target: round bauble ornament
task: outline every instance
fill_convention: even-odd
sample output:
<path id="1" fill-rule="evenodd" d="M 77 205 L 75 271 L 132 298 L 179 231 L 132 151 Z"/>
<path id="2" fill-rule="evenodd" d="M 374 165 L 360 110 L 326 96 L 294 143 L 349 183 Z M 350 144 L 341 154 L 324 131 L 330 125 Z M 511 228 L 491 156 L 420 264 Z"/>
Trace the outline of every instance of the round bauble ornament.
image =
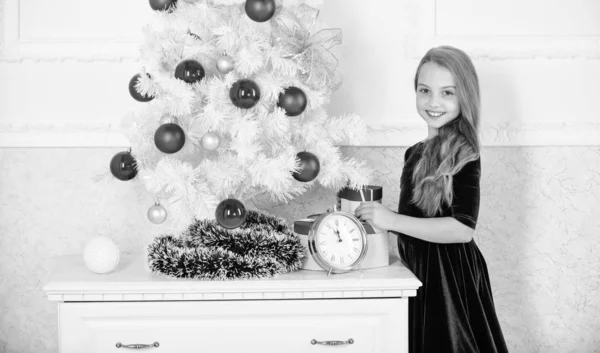
<path id="1" fill-rule="evenodd" d="M 219 147 L 220 143 L 220 137 L 217 133 L 211 132 L 207 132 L 202 136 L 201 141 L 201 145 L 203 149 L 208 150 L 215 150 Z"/>
<path id="2" fill-rule="evenodd" d="M 310 182 L 316 178 L 320 170 L 320 164 L 318 158 L 313 154 L 309 152 L 304 151 L 297 154 L 297 158 L 300 159 L 300 168 L 298 171 L 293 173 L 293 177 L 297 180 L 303 182 Z"/>
<path id="3" fill-rule="evenodd" d="M 249 18 L 257 22 L 263 22 L 267 21 L 272 18 L 275 12 L 276 8 L 275 4 L 275 0 L 246 0 L 245 5 L 245 11 Z"/>
<path id="4" fill-rule="evenodd" d="M 137 171 L 136 162 L 134 158 L 129 151 L 125 151 L 117 153 L 112 157 L 110 164 L 110 170 L 113 176 L 118 179 L 123 181 L 127 181 L 133 179 L 137 175 Z"/>
<path id="5" fill-rule="evenodd" d="M 86 265 L 89 270 L 96 273 L 101 274 L 110 272 L 114 270 L 118 264 L 120 259 L 120 251 L 117 245 L 109 238 L 105 236 L 94 236 L 86 245 L 83 252 L 83 258 Z"/>
<path id="6" fill-rule="evenodd" d="M 160 224 L 164 222 L 167 218 L 168 215 L 166 209 L 158 202 L 156 202 L 155 205 L 151 206 L 148 211 L 147 215 L 149 220 L 153 223 L 156 224 Z"/>
<path id="7" fill-rule="evenodd" d="M 233 58 L 227 55 L 222 55 L 217 59 L 216 63 L 216 67 L 218 71 L 222 74 L 226 74 L 230 72 L 234 69 L 234 63 L 235 65 Z"/>
<path id="8" fill-rule="evenodd" d="M 154 137 L 154 141 L 156 146 L 161 152 L 169 154 L 178 152 L 184 146 L 185 142 L 185 135 L 183 129 L 179 125 L 172 123 L 168 123 L 160 126 L 156 131 Z"/>
<path id="9" fill-rule="evenodd" d="M 230 229 L 237 228 L 244 224 L 247 214 L 246 210 L 243 204 L 239 200 L 230 198 L 231 199 L 226 199 L 220 202 L 216 209 L 215 213 L 215 217 L 218 224 L 225 228 Z"/>
<path id="10" fill-rule="evenodd" d="M 174 7 L 176 5 L 177 1 L 178 0 L 149 0 L 149 3 L 152 9 L 158 11 L 167 11 Z"/>
<path id="11" fill-rule="evenodd" d="M 236 107 L 240 108 L 247 109 L 251 108 L 256 105 L 260 98 L 260 90 L 258 86 L 254 81 L 246 79 L 240 79 L 232 85 L 229 93 L 231 101 Z"/>
<path id="12" fill-rule="evenodd" d="M 137 74 L 133 76 L 129 82 L 129 91 L 131 96 L 136 100 L 140 102 L 148 102 L 154 99 L 154 96 L 144 95 L 138 92 L 136 88 L 136 85 L 141 76 L 140 74 Z"/>
<path id="13" fill-rule="evenodd" d="M 198 82 L 203 79 L 205 75 L 205 71 L 202 65 L 198 61 L 194 60 L 184 60 L 177 65 L 174 74 L 175 77 L 188 83 L 194 83 Z"/>
<path id="14" fill-rule="evenodd" d="M 296 116 L 301 114 L 305 109 L 307 105 L 307 98 L 304 92 L 299 88 L 292 86 L 285 89 L 279 96 L 278 103 L 277 105 L 285 110 L 287 116 Z"/>

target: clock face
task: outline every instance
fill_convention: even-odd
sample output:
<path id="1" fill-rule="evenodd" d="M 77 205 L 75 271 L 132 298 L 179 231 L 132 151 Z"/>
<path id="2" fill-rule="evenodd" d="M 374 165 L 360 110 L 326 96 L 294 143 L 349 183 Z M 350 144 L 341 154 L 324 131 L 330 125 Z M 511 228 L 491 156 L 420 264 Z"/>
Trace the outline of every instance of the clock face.
<path id="1" fill-rule="evenodd" d="M 340 271 L 343 270 L 349 270 L 361 261 L 366 252 L 366 233 L 361 223 L 354 217 L 348 214 L 341 212 L 335 212 L 325 215 L 315 226 L 312 238 L 315 255 L 315 259 L 322 267 L 329 268 Z"/>

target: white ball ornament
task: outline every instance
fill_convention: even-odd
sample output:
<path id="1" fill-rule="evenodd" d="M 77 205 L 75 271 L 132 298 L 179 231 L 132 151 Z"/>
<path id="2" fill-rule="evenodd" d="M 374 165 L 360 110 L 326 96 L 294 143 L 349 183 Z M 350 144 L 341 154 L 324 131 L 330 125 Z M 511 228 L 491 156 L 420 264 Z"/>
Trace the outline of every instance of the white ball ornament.
<path id="1" fill-rule="evenodd" d="M 216 64 L 217 69 L 220 73 L 225 74 L 229 73 L 230 72 L 234 69 L 235 64 L 233 58 L 227 55 L 222 55 L 217 59 Z"/>
<path id="2" fill-rule="evenodd" d="M 93 272 L 100 274 L 108 273 L 114 270 L 118 265 L 120 258 L 120 251 L 117 245 L 109 238 L 105 236 L 96 236 L 88 242 L 85 247 L 83 253 L 83 259 L 88 269 Z"/>
<path id="3" fill-rule="evenodd" d="M 160 203 L 156 202 L 155 205 L 154 205 L 149 208 L 147 216 L 150 221 L 155 224 L 160 224 L 164 222 L 167 218 L 167 211 Z"/>
<path id="4" fill-rule="evenodd" d="M 201 147 L 207 150 L 215 150 L 219 147 L 220 143 L 220 138 L 218 134 L 213 132 L 207 132 L 202 136 L 201 141 Z"/>

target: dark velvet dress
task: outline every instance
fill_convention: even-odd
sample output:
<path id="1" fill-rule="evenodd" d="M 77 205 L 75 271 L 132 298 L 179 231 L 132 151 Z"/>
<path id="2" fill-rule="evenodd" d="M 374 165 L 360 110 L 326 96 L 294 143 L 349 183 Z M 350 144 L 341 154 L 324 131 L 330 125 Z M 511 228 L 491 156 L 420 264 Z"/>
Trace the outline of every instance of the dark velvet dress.
<path id="1" fill-rule="evenodd" d="M 398 233 L 398 245 L 400 258 L 405 264 L 419 279 L 423 285 L 417 292 L 417 296 L 409 299 L 410 353 L 456 352 L 465 353 L 478 352 L 485 353 L 508 352 L 494 307 L 489 277 L 486 263 L 474 240 L 468 243 L 446 244 L 432 243 Z M 452 205 L 445 207 L 439 217 L 452 217 L 475 230 L 479 208 L 479 182 L 481 171 L 480 159 L 467 163 L 453 178 L 453 187 L 454 195 Z M 425 218 L 423 212 L 411 202 L 413 191 L 412 172 L 424 149 L 424 143 L 421 142 L 407 149 L 401 181 L 401 192 L 398 213 L 413 217 Z"/>

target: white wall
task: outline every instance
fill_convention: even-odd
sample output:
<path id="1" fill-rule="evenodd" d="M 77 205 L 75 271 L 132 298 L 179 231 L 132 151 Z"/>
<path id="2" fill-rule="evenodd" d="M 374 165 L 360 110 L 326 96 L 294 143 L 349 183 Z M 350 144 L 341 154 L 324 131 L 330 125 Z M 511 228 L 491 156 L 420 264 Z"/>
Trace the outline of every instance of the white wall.
<path id="1" fill-rule="evenodd" d="M 423 129 L 414 111 L 412 80 L 418 59 L 432 46 L 446 44 L 459 46 L 473 57 L 481 79 L 483 102 L 483 143 L 489 146 L 588 145 L 600 142 L 600 112 L 589 108 L 589 102 L 594 102 L 600 90 L 591 77 L 600 77 L 600 46 L 600 2 L 589 0 L 571 1 L 568 6 L 563 1 L 513 0 L 499 3 L 464 0 L 448 2 L 432 0 L 375 1 L 370 3 L 354 0 L 326 0 L 321 7 L 320 26 L 343 28 L 344 44 L 335 48 L 346 83 L 332 97 L 330 114 L 359 113 L 371 127 L 368 146 L 407 146 L 423 137 Z M 3 0 L 3 52 L 0 64 L 0 98 L 0 146 L 45 146 L 127 145 L 126 140 L 118 134 L 120 117 L 139 104 L 125 94 L 128 81 L 139 68 L 135 61 L 142 28 L 152 13 L 146 1 L 126 2 L 118 10 L 95 2 L 65 1 L 59 6 L 39 0 Z M 82 145 L 77 138 L 65 139 L 60 132 L 89 132 Z M 28 136 L 13 134 L 26 130 Z M 40 133 L 32 142 L 31 133 Z"/>
<path id="2" fill-rule="evenodd" d="M 392 208 L 397 202 L 404 149 L 427 134 L 414 109 L 412 78 L 419 57 L 432 45 L 451 44 L 462 48 L 473 57 L 480 76 L 483 100 L 483 152 L 482 207 L 476 238 L 488 262 L 498 312 L 511 352 L 594 352 L 600 347 L 599 297 L 600 241 L 600 110 L 594 105 L 600 96 L 600 45 L 600 3 L 594 0 L 550 1 L 403 0 L 393 1 L 324 0 L 321 13 L 322 23 L 344 29 L 344 44 L 335 50 L 345 77 L 344 85 L 332 98 L 329 113 L 357 112 L 370 124 L 370 147 L 344 148 L 344 153 L 365 158 L 378 170 L 374 182 L 384 186 L 384 202 Z M 110 157 L 128 144 L 119 133 L 120 118 L 129 110 L 141 106 L 130 97 L 126 85 L 138 68 L 135 60 L 139 31 L 150 11 L 146 1 L 124 2 L 118 10 L 98 2 L 70 0 L 58 4 L 39 0 L 0 0 L 2 31 L 0 63 L 0 313 L 0 352 L 56 352 L 56 308 L 43 297 L 42 288 L 49 257 L 65 254 L 78 254 L 92 234 L 112 234 L 123 252 L 138 252 L 161 229 L 147 224 L 145 212 L 152 201 L 137 184 L 122 183 L 111 178 L 107 168 Z M 334 196 L 320 190 L 313 190 L 288 205 L 259 205 L 292 220 L 323 209 Z"/>

